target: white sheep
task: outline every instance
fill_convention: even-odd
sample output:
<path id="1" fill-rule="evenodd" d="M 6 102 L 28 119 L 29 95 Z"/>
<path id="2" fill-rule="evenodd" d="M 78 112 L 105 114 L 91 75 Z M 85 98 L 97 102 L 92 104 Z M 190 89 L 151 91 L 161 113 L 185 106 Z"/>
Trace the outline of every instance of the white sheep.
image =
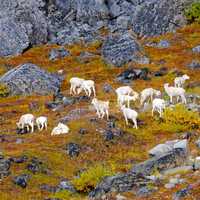
<path id="1" fill-rule="evenodd" d="M 120 104 L 120 96 L 122 95 L 126 95 L 130 96 L 132 94 L 134 96 L 138 94 L 129 86 L 123 86 L 118 88 L 114 91 L 117 93 L 117 102 L 119 106 Z M 129 106 L 130 104 L 130 102 L 128 101 Z"/>
<path id="2" fill-rule="evenodd" d="M 130 101 L 136 101 L 138 99 L 139 95 L 139 94 L 135 92 L 136 93 L 132 96 L 126 95 L 122 95 L 120 94 L 118 98 L 118 103 L 120 107 L 125 104 L 126 105 L 127 104 L 129 105 L 127 105 L 129 109 L 130 105 Z"/>
<path id="3" fill-rule="evenodd" d="M 84 80 L 84 79 L 76 77 L 74 77 L 69 80 L 71 81 L 69 81 L 71 85 L 70 90 L 70 94 L 73 95 L 71 94 L 76 94 L 76 88 L 80 88 Z"/>
<path id="4" fill-rule="evenodd" d="M 155 98 L 152 103 L 152 117 L 154 115 L 154 111 L 157 111 L 160 115 L 161 118 L 162 116 L 162 114 L 166 106 L 165 101 L 165 100 L 159 98 Z"/>
<path id="5" fill-rule="evenodd" d="M 47 117 L 43 116 L 39 116 L 41 117 L 36 118 L 36 124 L 38 128 L 39 131 L 41 131 L 45 128 L 47 131 Z"/>
<path id="6" fill-rule="evenodd" d="M 64 124 L 59 122 L 57 126 L 53 128 L 53 129 L 51 133 L 51 135 L 55 135 L 66 134 L 69 132 L 69 127 L 68 126 Z"/>
<path id="7" fill-rule="evenodd" d="M 179 97 L 181 97 L 182 103 L 185 103 L 186 104 L 185 90 L 183 88 L 179 87 L 178 88 L 176 87 L 169 87 L 169 84 L 167 83 L 165 83 L 164 86 L 165 91 L 170 98 L 170 103 L 173 103 L 173 97 L 177 97 L 177 102 L 179 101 Z"/>
<path id="8" fill-rule="evenodd" d="M 103 101 L 96 99 L 98 98 L 93 98 L 91 103 L 94 107 L 96 110 L 96 114 L 97 112 L 98 117 L 103 119 L 106 113 L 107 119 L 108 121 L 109 117 L 109 101 Z"/>
<path id="9" fill-rule="evenodd" d="M 85 91 L 86 95 L 90 97 L 93 90 L 94 98 L 96 96 L 95 85 L 94 81 L 92 80 L 84 80 L 81 85 L 78 89 L 78 91 L 77 89 L 79 95 L 82 91 L 83 89 Z"/>
<path id="10" fill-rule="evenodd" d="M 23 131 L 26 126 L 28 133 L 29 131 L 29 127 L 31 127 L 31 132 L 34 132 L 34 116 L 31 114 L 25 114 L 21 116 L 19 120 L 20 121 L 16 123 L 16 124 L 19 129 L 23 129 Z"/>
<path id="11" fill-rule="evenodd" d="M 142 106 L 147 99 L 149 99 L 152 103 L 154 95 L 156 97 L 157 97 L 161 96 L 161 92 L 158 90 L 156 90 L 152 88 L 148 88 L 144 89 L 141 93 L 141 98 L 140 103 Z"/>
<path id="12" fill-rule="evenodd" d="M 128 108 L 124 107 L 126 106 L 124 104 L 121 108 L 121 110 L 123 114 L 127 125 L 128 125 L 128 119 L 131 119 L 132 120 L 134 124 L 134 128 L 138 129 L 136 128 L 138 128 L 137 124 L 137 120 L 138 114 L 135 110 Z"/>
<path id="13" fill-rule="evenodd" d="M 176 77 L 174 80 L 174 86 L 177 87 L 183 87 L 184 84 L 186 80 L 189 80 L 190 78 L 188 75 L 184 74 L 184 75 L 180 77 Z"/>

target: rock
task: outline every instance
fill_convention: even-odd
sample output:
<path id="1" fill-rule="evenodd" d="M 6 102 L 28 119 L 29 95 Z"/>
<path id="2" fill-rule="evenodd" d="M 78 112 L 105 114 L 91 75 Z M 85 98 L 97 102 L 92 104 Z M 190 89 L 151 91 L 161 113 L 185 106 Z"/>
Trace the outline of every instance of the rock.
<path id="1" fill-rule="evenodd" d="M 196 157 L 193 165 L 195 166 L 193 166 L 194 170 L 196 170 L 200 169 L 200 157 Z"/>
<path id="2" fill-rule="evenodd" d="M 88 110 L 86 109 L 76 109 L 72 110 L 69 112 L 67 116 L 63 117 L 60 121 L 64 123 L 70 121 L 78 120 L 79 119 L 83 117 L 88 113 Z"/>
<path id="3" fill-rule="evenodd" d="M 0 3 L 1 4 L 0 9 L 0 33 L 3 37 L 0 40 L 0 56 L 16 55 L 21 53 L 32 45 L 39 44 L 47 42 L 47 23 L 46 18 L 42 9 L 45 5 L 43 1 L 38 0 L 34 0 L 26 1 L 16 0 L 15 3 L 12 3 L 12 0 L 1 0 Z"/>
<path id="4" fill-rule="evenodd" d="M 141 48 L 138 42 L 128 33 L 120 33 L 113 35 L 109 35 L 105 41 L 104 42 L 102 48 L 102 55 L 106 62 L 112 65 L 118 66 L 119 67 L 131 61 L 136 61 L 142 56 L 139 56 L 141 51 Z"/>
<path id="5" fill-rule="evenodd" d="M 70 55 L 70 52 L 63 47 L 55 49 L 52 49 L 49 54 L 49 59 L 51 60 L 55 60 L 63 58 Z"/>
<path id="6" fill-rule="evenodd" d="M 138 79 L 147 80 L 148 71 L 149 70 L 145 68 L 143 69 L 135 69 L 129 68 L 131 69 L 128 69 L 123 72 L 117 76 L 116 80 L 123 83 L 129 83 L 134 80 Z"/>
<path id="7" fill-rule="evenodd" d="M 155 191 L 153 189 L 146 186 L 139 188 L 136 194 L 138 195 L 136 196 L 143 197 L 147 197 L 153 192 Z"/>
<path id="8" fill-rule="evenodd" d="M 63 103 L 63 100 L 64 96 L 61 92 L 59 87 L 58 90 L 55 91 L 53 95 L 53 102 L 56 103 Z"/>
<path id="9" fill-rule="evenodd" d="M 9 71 L 0 78 L 0 82 L 6 84 L 9 88 L 11 92 L 11 95 L 30 95 L 34 93 L 41 95 L 45 95 L 54 92 L 60 88 L 61 82 L 61 78 L 55 75 L 51 74 L 47 72 L 35 65 L 30 63 L 20 65 Z"/>
<path id="10" fill-rule="evenodd" d="M 169 152 L 173 150 L 173 148 L 168 145 L 164 144 L 160 144 L 156 146 L 149 151 L 148 152 L 150 156 L 159 156 Z"/>
<path id="11" fill-rule="evenodd" d="M 23 155 L 19 157 L 13 157 L 9 159 L 10 161 L 18 164 L 26 162 L 28 159 L 29 158 L 25 155 Z"/>
<path id="12" fill-rule="evenodd" d="M 70 143 L 66 145 L 67 154 L 71 157 L 74 157 L 79 155 L 81 149 L 79 145 L 74 143 Z"/>
<path id="13" fill-rule="evenodd" d="M 175 200 L 179 200 L 189 195 L 191 188 L 190 186 L 187 187 L 178 191 L 173 195 L 172 199 Z"/>
<path id="14" fill-rule="evenodd" d="M 34 174 L 39 173 L 41 173 L 48 174 L 49 172 L 47 168 L 45 168 L 43 162 L 38 159 L 38 158 L 35 157 L 31 159 L 30 163 L 28 163 L 26 168 L 28 168 L 26 169 Z"/>
<path id="15" fill-rule="evenodd" d="M 72 97 L 66 97 L 66 95 L 63 99 L 63 105 L 65 106 L 72 105 L 77 101 Z"/>
<path id="16" fill-rule="evenodd" d="M 29 109 L 31 112 L 36 111 L 40 110 L 39 109 L 39 105 L 38 102 L 30 102 L 29 105 Z"/>
<path id="17" fill-rule="evenodd" d="M 41 186 L 40 184 L 40 189 L 43 191 L 48 191 L 46 192 L 54 193 L 59 191 L 58 187 L 54 186 L 51 186 L 47 184 L 42 184 Z"/>
<path id="18" fill-rule="evenodd" d="M 197 46 L 193 48 L 192 47 L 192 52 L 196 53 L 200 53 L 200 45 Z"/>
<path id="19" fill-rule="evenodd" d="M 91 61 L 91 59 L 95 57 L 95 55 L 89 52 L 81 52 L 80 56 L 78 58 L 79 62 L 82 63 L 87 63 Z"/>
<path id="20" fill-rule="evenodd" d="M 183 8 L 181 2 L 174 0 L 159 0 L 157 1 L 145 1 L 136 7 L 135 11 L 133 15 L 132 22 L 134 32 L 141 36 L 153 36 L 158 35 L 174 30 L 180 26 L 186 23 L 184 19 L 184 13 L 182 12 Z"/>
<path id="21" fill-rule="evenodd" d="M 106 82 L 103 86 L 103 91 L 106 93 L 111 93 L 109 92 L 113 91 L 113 89 L 111 85 L 107 83 Z"/>
<path id="22" fill-rule="evenodd" d="M 83 128 L 81 128 L 80 127 L 79 132 L 81 135 L 86 135 L 84 134 L 88 133 L 87 129 Z"/>
<path id="23" fill-rule="evenodd" d="M 198 60 L 192 60 L 192 61 L 188 66 L 188 68 L 193 69 L 191 70 L 200 69 L 200 61 Z"/>
<path id="24" fill-rule="evenodd" d="M 19 175 L 15 177 L 14 178 L 13 180 L 14 184 L 15 184 L 23 188 L 26 188 L 28 183 L 29 178 L 30 180 L 30 175 L 26 174 L 21 174 L 23 175 Z"/>
<path id="25" fill-rule="evenodd" d="M 167 183 L 166 185 L 165 183 L 165 188 L 167 189 L 171 189 L 175 187 L 175 184 L 171 183 Z"/>
<path id="26" fill-rule="evenodd" d="M 192 111 L 195 112 L 200 112 L 200 105 L 192 103 L 186 105 L 187 109 Z"/>
<path id="27" fill-rule="evenodd" d="M 74 193 L 76 192 L 76 189 L 75 188 L 69 180 L 63 180 L 59 183 L 58 188 L 61 190 L 66 190 L 71 192 Z"/>
<path id="28" fill-rule="evenodd" d="M 0 157 L 0 179 L 1 179 L 9 175 L 10 174 L 10 170 L 9 172 L 11 165 L 11 163 L 9 159 L 4 158 L 4 157 L 2 154 Z"/>
<path id="29" fill-rule="evenodd" d="M 105 133 L 105 136 L 104 137 L 106 141 L 110 141 L 114 139 L 114 135 L 112 131 L 111 130 L 107 130 Z"/>
<path id="30" fill-rule="evenodd" d="M 23 143 L 23 139 L 19 138 L 16 139 L 16 144 L 22 144 Z"/>
<path id="31" fill-rule="evenodd" d="M 169 41 L 165 40 L 161 40 L 157 45 L 158 48 L 166 48 L 170 47 L 170 45 Z"/>
<path id="32" fill-rule="evenodd" d="M 161 67 L 159 70 L 154 73 L 154 76 L 163 76 L 167 74 L 168 73 L 168 69 L 165 67 Z"/>

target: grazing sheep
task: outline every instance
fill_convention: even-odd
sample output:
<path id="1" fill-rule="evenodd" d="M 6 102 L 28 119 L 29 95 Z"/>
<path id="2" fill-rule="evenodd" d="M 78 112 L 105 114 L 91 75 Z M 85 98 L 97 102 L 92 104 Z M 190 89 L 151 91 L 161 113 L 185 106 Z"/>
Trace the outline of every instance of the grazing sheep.
<path id="1" fill-rule="evenodd" d="M 160 115 L 161 118 L 162 116 L 163 110 L 165 109 L 166 105 L 165 106 L 165 101 L 164 100 L 159 98 L 155 98 L 152 103 L 152 117 L 154 115 L 154 111 L 157 111 Z"/>
<path id="2" fill-rule="evenodd" d="M 123 86 L 121 87 L 120 87 L 115 90 L 117 94 L 117 102 L 119 106 L 120 104 L 120 95 L 126 95 L 130 96 L 132 93 L 134 97 L 135 96 L 137 95 L 137 92 L 133 91 L 133 89 L 129 86 Z M 129 99 L 128 101 L 129 106 L 130 104 Z"/>
<path id="3" fill-rule="evenodd" d="M 39 131 L 41 131 L 45 128 L 47 131 L 47 117 L 41 116 L 37 118 L 36 119 L 36 124 L 38 128 Z"/>
<path id="4" fill-rule="evenodd" d="M 141 98 L 140 103 L 142 106 L 147 99 L 148 99 L 152 102 L 153 101 L 153 97 L 156 96 L 157 97 L 161 96 L 161 92 L 158 90 L 156 90 L 152 88 L 148 88 L 144 89 L 141 93 Z"/>
<path id="5" fill-rule="evenodd" d="M 190 78 L 188 75 L 184 74 L 184 75 L 180 77 L 176 77 L 174 80 L 174 86 L 177 87 L 183 87 L 184 84 L 186 80 L 189 80 Z"/>
<path id="6" fill-rule="evenodd" d="M 85 79 L 74 77 L 72 78 L 71 78 L 69 82 L 70 82 L 71 85 L 70 90 L 70 94 L 73 95 L 71 94 L 76 94 L 76 88 L 80 88 L 84 80 Z"/>
<path id="7" fill-rule="evenodd" d="M 179 97 L 181 97 L 182 103 L 185 103 L 186 104 L 185 90 L 183 88 L 177 87 L 179 88 L 175 87 L 169 87 L 169 84 L 167 83 L 165 83 L 164 86 L 165 91 L 170 98 L 170 103 L 173 103 L 173 97 L 177 97 L 177 102 L 179 101 Z"/>
<path id="8" fill-rule="evenodd" d="M 94 107 L 96 110 L 96 114 L 97 112 L 98 117 L 103 119 L 106 113 L 107 119 L 108 121 L 109 117 L 109 101 L 103 101 L 96 99 L 98 98 L 93 98 L 91 103 Z"/>
<path id="9" fill-rule="evenodd" d="M 82 91 L 83 90 L 84 90 L 87 96 L 90 97 L 93 90 L 94 98 L 96 95 L 95 89 L 95 85 L 94 81 L 90 80 L 84 80 L 81 85 L 78 89 L 78 93 L 79 95 Z"/>
<path id="10" fill-rule="evenodd" d="M 128 109 L 130 106 L 130 101 L 136 101 L 138 99 L 139 95 L 139 94 L 135 92 L 134 96 L 124 95 L 119 94 L 121 95 L 119 95 L 118 100 L 119 102 L 118 103 L 120 107 L 125 104 L 128 104 Z"/>
<path id="11" fill-rule="evenodd" d="M 31 114 L 25 114 L 21 116 L 19 120 L 20 121 L 16 123 L 17 127 L 20 129 L 24 130 L 25 126 L 26 127 L 28 132 L 29 132 L 29 127 L 31 127 L 31 132 L 35 131 L 34 130 L 34 116 Z"/>
<path id="12" fill-rule="evenodd" d="M 138 129 L 136 128 L 138 128 L 137 124 L 137 120 L 138 114 L 135 110 L 128 108 L 124 107 L 126 106 L 124 104 L 121 108 L 121 110 L 123 114 L 127 125 L 128 125 L 128 119 L 131 119 L 132 120 L 134 124 L 134 128 Z"/>
<path id="13" fill-rule="evenodd" d="M 51 135 L 56 135 L 65 134 L 69 132 L 69 127 L 66 125 L 62 123 L 60 123 L 55 127 L 54 127 L 51 133 Z"/>

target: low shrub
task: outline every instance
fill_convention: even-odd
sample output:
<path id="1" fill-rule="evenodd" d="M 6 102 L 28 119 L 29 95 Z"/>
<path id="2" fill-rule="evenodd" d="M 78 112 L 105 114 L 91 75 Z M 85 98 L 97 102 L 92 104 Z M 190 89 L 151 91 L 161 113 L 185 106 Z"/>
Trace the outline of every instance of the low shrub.
<path id="1" fill-rule="evenodd" d="M 191 23 L 195 22 L 200 23 L 200 1 L 199 1 L 192 3 L 185 11 L 185 13 L 187 20 Z"/>
<path id="2" fill-rule="evenodd" d="M 105 176 L 109 176 L 113 174 L 110 169 L 107 168 L 101 165 L 96 165 L 89 168 L 81 174 L 79 178 L 73 180 L 73 183 L 76 188 L 79 192 L 83 192 L 85 193 L 90 191 L 95 188 L 95 187 Z"/>
<path id="3" fill-rule="evenodd" d="M 0 84 L 0 97 L 7 97 L 9 94 L 9 88 L 5 85 L 1 83 Z"/>

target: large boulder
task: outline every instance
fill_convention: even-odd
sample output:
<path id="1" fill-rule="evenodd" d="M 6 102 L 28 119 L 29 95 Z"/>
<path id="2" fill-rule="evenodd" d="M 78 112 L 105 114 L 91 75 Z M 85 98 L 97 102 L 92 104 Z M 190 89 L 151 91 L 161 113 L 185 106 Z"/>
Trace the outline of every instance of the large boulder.
<path id="1" fill-rule="evenodd" d="M 102 48 L 102 55 L 107 63 L 117 66 L 121 66 L 131 61 L 136 61 L 136 62 L 141 59 L 141 48 L 138 42 L 127 32 L 120 32 L 120 33 L 109 35 L 105 41 Z"/>
<path id="2" fill-rule="evenodd" d="M 35 65 L 30 63 L 20 65 L 9 71 L 1 77 L 0 78 L 0 82 L 5 84 L 9 87 L 10 93 L 10 95 L 30 95 L 34 93 L 40 95 L 44 95 L 55 92 L 59 89 L 61 82 L 61 77 L 57 76 L 58 75 L 51 74 L 42 69 Z"/>
<path id="3" fill-rule="evenodd" d="M 15 1 L 9 0 L 0 0 L 0 36 L 1 34 L 0 43 L 0 56 L 6 56 L 19 54 L 21 53 L 30 46 L 36 44 L 41 44 L 47 42 L 47 25 L 46 18 L 42 9 L 45 5 L 42 0 L 32 0 L 28 1 L 20 0 Z"/>
<path id="4" fill-rule="evenodd" d="M 146 1 L 136 7 L 132 20 L 133 27 L 133 31 L 139 35 L 146 36 L 151 36 L 158 35 L 171 31 L 175 30 L 178 27 L 186 23 L 185 22 L 182 12 L 183 10 L 183 5 L 181 1 L 173 0 L 153 0 L 151 1 Z"/>

